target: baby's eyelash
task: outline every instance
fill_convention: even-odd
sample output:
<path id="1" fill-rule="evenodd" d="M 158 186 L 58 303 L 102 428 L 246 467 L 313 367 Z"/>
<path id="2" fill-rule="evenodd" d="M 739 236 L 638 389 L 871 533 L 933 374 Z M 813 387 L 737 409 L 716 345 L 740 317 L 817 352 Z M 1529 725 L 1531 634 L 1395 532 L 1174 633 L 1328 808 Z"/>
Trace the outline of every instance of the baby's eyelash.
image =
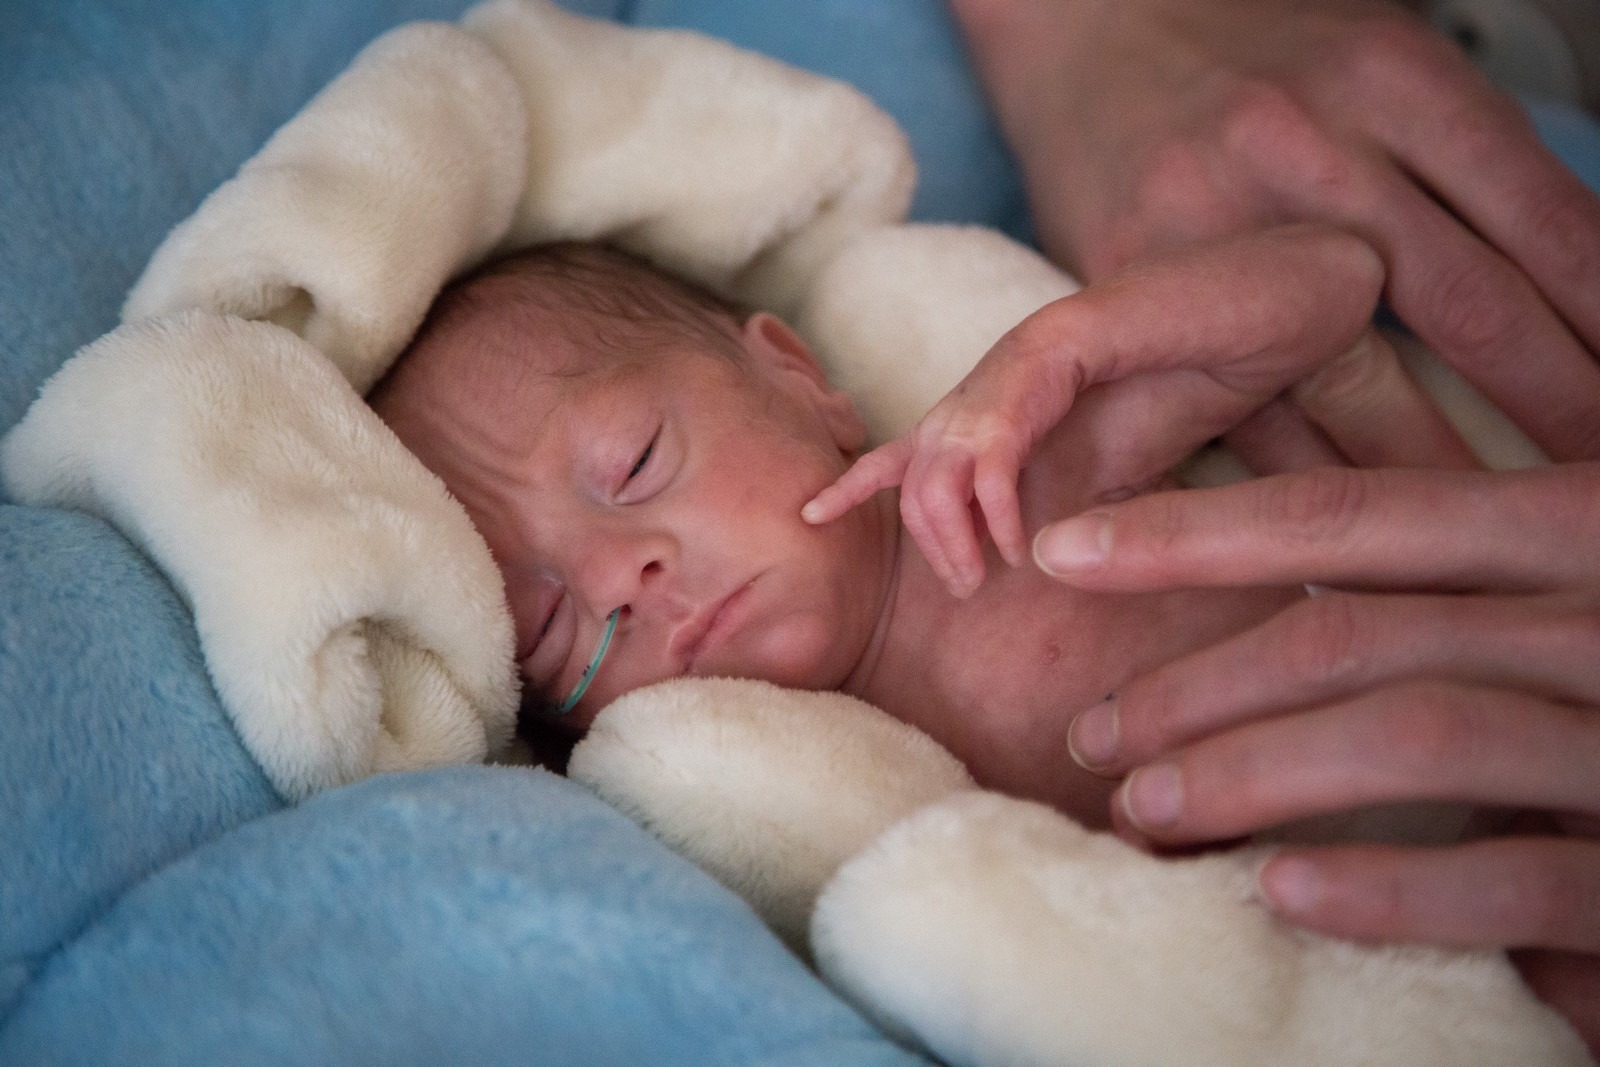
<path id="1" fill-rule="evenodd" d="M 538 635 L 538 640 L 542 640 L 548 633 L 560 608 L 562 598 L 558 598 L 550 609 Z"/>
<path id="2" fill-rule="evenodd" d="M 625 483 L 630 481 L 642 471 L 650 459 L 659 437 L 659 432 L 651 440 L 640 455 L 625 479 Z"/>

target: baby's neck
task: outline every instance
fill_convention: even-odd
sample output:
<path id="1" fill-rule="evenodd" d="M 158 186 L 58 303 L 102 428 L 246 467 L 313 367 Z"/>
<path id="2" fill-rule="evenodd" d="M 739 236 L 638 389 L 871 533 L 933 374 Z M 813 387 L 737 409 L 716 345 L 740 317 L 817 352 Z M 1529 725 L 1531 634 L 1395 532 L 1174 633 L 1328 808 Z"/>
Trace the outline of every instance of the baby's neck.
<path id="1" fill-rule="evenodd" d="M 898 519 L 898 494 L 884 493 L 877 499 L 884 512 L 886 579 L 875 629 L 859 662 L 840 689 L 904 719 L 901 708 L 914 702 L 923 703 L 935 674 L 928 657 L 954 625 L 962 604 L 939 582 Z"/>
<path id="2" fill-rule="evenodd" d="M 988 554 L 988 579 L 969 599 L 957 599 L 939 579 L 897 520 L 886 595 L 870 645 L 841 689 L 928 733 L 964 761 L 983 785 L 1061 804 L 1081 818 L 1088 817 L 1075 796 L 1031 788 L 1033 769 L 1019 773 L 1014 765 L 1037 730 L 1037 698 L 1048 688 L 1033 678 L 1007 637 L 1017 607 L 1025 607 L 1032 598 L 1018 587 L 1030 585 L 1029 576 L 1009 569 L 992 550 Z M 1027 691 L 1023 700 L 1013 689 L 1019 685 Z"/>

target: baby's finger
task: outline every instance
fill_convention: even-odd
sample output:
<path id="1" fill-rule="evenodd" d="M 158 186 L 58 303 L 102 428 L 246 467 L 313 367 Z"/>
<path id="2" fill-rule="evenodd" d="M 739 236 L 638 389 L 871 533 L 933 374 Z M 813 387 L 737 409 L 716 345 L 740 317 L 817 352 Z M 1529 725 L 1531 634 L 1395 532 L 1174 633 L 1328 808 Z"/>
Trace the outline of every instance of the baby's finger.
<path id="1" fill-rule="evenodd" d="M 902 494 L 902 518 L 927 555 L 927 539 L 936 545 L 937 563 L 930 555 L 930 561 L 956 597 L 967 597 L 981 585 L 984 575 L 982 551 L 973 527 L 974 521 L 972 510 L 975 461 L 965 452 L 942 453 L 934 458 L 921 457 L 908 474 L 905 490 Z"/>
<path id="2" fill-rule="evenodd" d="M 1432 682 L 1391 686 L 1343 703 L 1240 727 L 1198 742 L 1163 761 L 1138 768 L 1124 783 L 1113 800 L 1123 817 L 1151 840 L 1174 843 L 1228 840 L 1309 816 L 1409 801 L 1450 801 L 1590 814 L 1600 813 L 1600 794 L 1592 769 L 1600 764 L 1600 714 L 1514 692 Z"/>
<path id="3" fill-rule="evenodd" d="M 1551 598 L 1367 595 L 1332 592 L 1297 603 L 1250 631 L 1167 664 L 1124 685 L 1113 699 L 1093 706 L 1077 718 L 1068 732 L 1073 757 L 1089 770 L 1113 776 L 1216 732 L 1280 714 L 1345 699 L 1378 686 L 1423 676 L 1535 692 L 1557 699 L 1600 706 L 1600 634 L 1593 625 L 1593 605 Z"/>
<path id="4" fill-rule="evenodd" d="M 900 485 L 911 460 L 912 446 L 908 438 L 900 438 L 871 451 L 861 457 L 831 485 L 824 489 L 802 508 L 801 514 L 804 521 L 813 524 L 828 523 L 869 499 L 878 492 Z"/>
<path id="5" fill-rule="evenodd" d="M 1340 586 L 1378 585 L 1409 589 L 1535 591 L 1594 581 L 1600 560 L 1573 547 L 1590 543 L 1600 522 L 1600 464 L 1569 464 L 1515 472 L 1322 469 L 1212 489 L 1150 494 L 1047 526 L 1034 541 L 1035 559 L 1045 572 L 1083 588 L 1123 591 L 1209 586 L 1316 584 Z"/>
<path id="6" fill-rule="evenodd" d="M 974 477 L 974 491 L 982 510 L 989 533 L 1005 561 L 1013 567 L 1022 565 L 1028 558 L 1028 544 L 1022 521 L 1017 493 L 1017 484 L 1020 473 L 1017 463 L 990 456 L 981 456 L 978 461 Z"/>
<path id="7" fill-rule="evenodd" d="M 1538 947 L 1590 953 L 1600 952 L 1600 841 L 1570 838 L 1501 838 L 1441 849 L 1405 849 L 1372 845 L 1285 850 L 1266 862 L 1258 877 L 1264 899 L 1291 921 L 1337 937 L 1379 941 L 1418 941 L 1467 947 Z"/>

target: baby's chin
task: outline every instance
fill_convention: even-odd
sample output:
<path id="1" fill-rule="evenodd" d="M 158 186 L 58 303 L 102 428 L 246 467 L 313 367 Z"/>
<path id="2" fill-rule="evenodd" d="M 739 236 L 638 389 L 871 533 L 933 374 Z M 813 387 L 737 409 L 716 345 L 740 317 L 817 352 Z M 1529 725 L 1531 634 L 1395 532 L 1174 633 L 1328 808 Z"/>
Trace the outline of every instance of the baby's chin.
<path id="1" fill-rule="evenodd" d="M 861 657 L 862 650 L 849 648 L 844 627 L 812 615 L 785 618 L 780 624 L 750 629 L 734 636 L 724 648 L 702 658 L 693 671 L 695 675 L 756 679 L 788 688 L 815 690 L 831 690 L 841 686 Z"/>
<path id="2" fill-rule="evenodd" d="M 811 690 L 838 690 L 861 655 L 840 646 L 840 626 L 829 627 L 819 619 L 804 616 L 773 627 L 755 628 L 731 636 L 725 646 L 703 656 L 691 671 L 681 673 L 631 670 L 628 664 L 607 665 L 620 668 L 608 679 L 604 668 L 580 705 L 558 719 L 562 725 L 585 731 L 603 707 L 626 693 L 676 677 L 724 677 L 759 680 L 788 688 Z"/>

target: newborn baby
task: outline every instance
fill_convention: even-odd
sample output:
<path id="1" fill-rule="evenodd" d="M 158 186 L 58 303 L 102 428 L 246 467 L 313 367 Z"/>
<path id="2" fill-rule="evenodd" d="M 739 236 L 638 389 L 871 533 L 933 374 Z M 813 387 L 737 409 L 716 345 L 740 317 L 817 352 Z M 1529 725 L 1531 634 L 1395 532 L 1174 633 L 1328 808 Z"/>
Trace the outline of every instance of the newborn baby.
<path id="1" fill-rule="evenodd" d="M 1284 590 L 1209 590 L 1137 596 L 1089 594 L 1054 582 L 1033 567 L 990 566 L 992 577 L 967 598 L 953 596 L 902 529 L 895 499 L 888 492 L 824 525 L 806 523 L 801 508 L 848 469 L 867 441 L 851 399 L 831 387 L 802 339 L 770 313 L 744 313 L 614 250 L 576 243 L 534 250 L 492 264 L 441 293 L 413 344 L 368 399 L 390 427 L 465 507 L 501 569 L 516 626 L 519 668 L 529 695 L 571 710 L 559 720 L 580 731 L 606 703 L 628 690 L 679 675 L 750 677 L 786 686 L 852 693 L 925 731 L 961 758 L 983 786 L 1048 802 L 1092 826 L 1106 825 L 1110 784 L 1078 768 L 1067 753 L 1070 717 L 1142 671 L 1262 621 L 1298 593 Z M 1023 519 L 1029 529 L 1092 504 L 1077 439 L 1064 429 L 1043 439 L 1018 486 Z"/>

